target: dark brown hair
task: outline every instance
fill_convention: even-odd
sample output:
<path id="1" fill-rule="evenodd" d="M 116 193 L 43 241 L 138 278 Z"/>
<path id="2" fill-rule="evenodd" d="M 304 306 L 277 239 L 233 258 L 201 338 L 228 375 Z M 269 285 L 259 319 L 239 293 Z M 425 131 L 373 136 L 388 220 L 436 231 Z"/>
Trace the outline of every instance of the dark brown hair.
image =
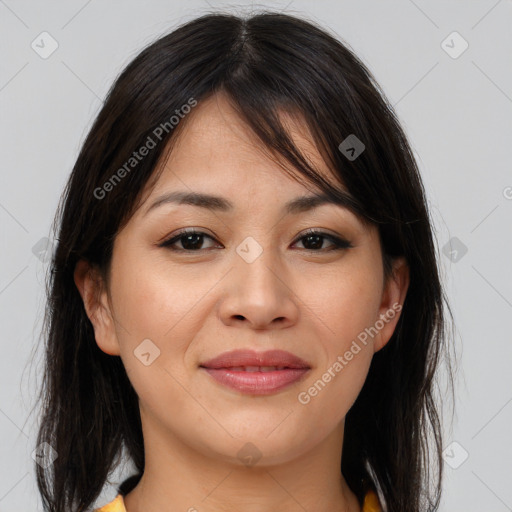
<path id="1" fill-rule="evenodd" d="M 352 197 L 350 209 L 378 228 L 382 242 L 384 265 L 387 275 L 394 257 L 404 256 L 410 268 L 410 284 L 399 322 L 389 343 L 374 355 L 365 385 L 347 415 L 341 472 L 361 503 L 368 489 L 377 489 L 388 512 L 436 511 L 440 502 L 442 470 L 441 431 L 434 379 L 445 348 L 446 300 L 440 282 L 437 255 L 424 191 L 412 152 L 392 108 L 367 68 L 344 43 L 313 23 L 290 15 L 266 12 L 246 17 L 223 14 L 208 14 L 192 20 L 145 48 L 125 69 L 113 85 L 83 145 L 64 192 L 53 224 L 58 240 L 47 284 L 48 299 L 44 327 L 45 372 L 40 395 L 42 417 L 37 442 L 50 444 L 59 456 L 48 468 L 36 465 L 37 481 L 46 512 L 82 512 L 95 501 L 124 450 L 140 473 L 121 489 L 133 488 L 144 469 L 144 450 L 138 400 L 120 358 L 100 351 L 73 277 L 77 261 L 83 258 L 107 275 L 116 234 L 129 220 L 178 131 L 166 130 L 155 147 L 103 195 L 98 192 L 164 122 L 192 98 L 199 102 L 222 90 L 265 147 L 303 176 L 305 184 L 314 183 L 334 199 L 344 195 L 341 189 L 323 179 L 291 141 L 278 112 L 291 112 L 305 121 L 323 157 Z M 338 146 L 352 134 L 365 144 L 364 152 L 351 161 Z"/>

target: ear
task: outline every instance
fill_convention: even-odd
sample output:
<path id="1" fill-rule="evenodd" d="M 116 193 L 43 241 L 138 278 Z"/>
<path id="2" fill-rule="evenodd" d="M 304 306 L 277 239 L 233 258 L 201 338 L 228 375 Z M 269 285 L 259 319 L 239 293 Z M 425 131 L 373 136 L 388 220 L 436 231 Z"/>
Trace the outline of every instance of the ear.
<path id="1" fill-rule="evenodd" d="M 115 330 L 114 318 L 112 314 L 105 283 L 97 269 L 93 267 L 85 260 L 81 260 L 77 262 L 74 273 L 74 280 L 82 298 L 87 315 L 93 326 L 97 345 L 104 352 L 111 355 L 120 355 L 119 345 Z"/>
<path id="2" fill-rule="evenodd" d="M 378 332 L 374 338 L 374 352 L 376 352 L 384 347 L 390 339 L 398 322 L 410 281 L 409 267 L 404 257 L 393 259 L 392 271 L 384 285 L 382 300 L 379 310 L 379 320 L 376 321 L 376 327 L 379 327 Z"/>

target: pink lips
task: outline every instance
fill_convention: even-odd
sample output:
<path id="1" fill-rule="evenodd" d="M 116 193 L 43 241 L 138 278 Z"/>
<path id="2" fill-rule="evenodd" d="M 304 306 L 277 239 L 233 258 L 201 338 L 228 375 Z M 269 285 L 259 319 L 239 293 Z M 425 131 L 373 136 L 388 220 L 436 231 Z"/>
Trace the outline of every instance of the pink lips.
<path id="1" fill-rule="evenodd" d="M 306 373 L 310 370 L 310 366 L 302 359 L 288 352 L 280 350 L 274 350 L 261 353 L 250 350 L 237 350 L 230 352 L 226 352 L 215 358 L 199 365 L 219 383 L 246 394 L 261 395 L 272 394 L 302 379 Z"/>

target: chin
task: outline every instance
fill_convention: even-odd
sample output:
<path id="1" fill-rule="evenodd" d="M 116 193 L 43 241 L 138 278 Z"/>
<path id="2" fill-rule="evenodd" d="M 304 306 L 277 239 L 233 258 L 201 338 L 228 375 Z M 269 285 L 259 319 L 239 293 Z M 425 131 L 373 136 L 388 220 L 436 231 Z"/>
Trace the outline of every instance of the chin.
<path id="1" fill-rule="evenodd" d="M 222 436 L 218 443 L 213 444 L 215 440 L 210 437 L 207 441 L 208 445 L 207 449 L 213 456 L 229 464 L 233 464 L 242 467 L 254 467 L 275 466 L 291 461 L 307 451 L 312 440 L 311 436 L 299 437 L 299 433 L 287 428 L 280 432 L 270 430 L 266 427 L 261 429 L 243 429 L 243 433 L 229 430 L 233 437 Z"/>

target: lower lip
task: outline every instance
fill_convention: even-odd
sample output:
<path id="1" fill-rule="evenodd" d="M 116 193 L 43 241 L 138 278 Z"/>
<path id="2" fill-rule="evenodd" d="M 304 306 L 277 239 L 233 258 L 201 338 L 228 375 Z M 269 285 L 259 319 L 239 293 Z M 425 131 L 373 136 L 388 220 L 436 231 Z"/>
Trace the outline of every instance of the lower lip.
<path id="1" fill-rule="evenodd" d="M 219 383 L 243 393 L 255 395 L 265 395 L 275 393 L 302 379 L 310 368 L 289 369 L 264 372 L 259 371 L 255 372 L 237 371 L 225 368 L 219 369 L 206 368 L 201 367 Z"/>

